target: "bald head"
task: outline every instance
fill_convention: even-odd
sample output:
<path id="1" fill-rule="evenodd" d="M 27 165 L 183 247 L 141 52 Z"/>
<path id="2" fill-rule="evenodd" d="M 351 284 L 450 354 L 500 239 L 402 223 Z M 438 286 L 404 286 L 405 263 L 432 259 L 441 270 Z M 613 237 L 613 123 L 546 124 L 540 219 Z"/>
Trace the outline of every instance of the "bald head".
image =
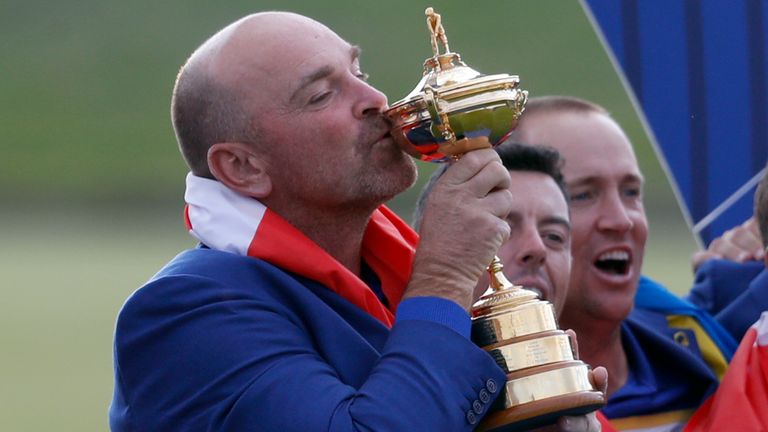
<path id="1" fill-rule="evenodd" d="M 541 144 L 539 137 L 537 135 L 538 129 L 529 125 L 534 123 L 533 119 L 548 115 L 565 114 L 602 114 L 608 116 L 608 112 L 603 108 L 589 101 L 575 97 L 574 96 L 546 96 L 536 97 L 529 99 L 525 106 L 525 110 L 519 121 L 517 126 L 508 139 L 508 141 L 525 143 L 530 144 Z"/>
<path id="2" fill-rule="evenodd" d="M 190 57 L 179 72 L 173 92 L 171 107 L 172 121 L 178 144 L 186 162 L 195 176 L 214 178 L 208 166 L 207 153 L 212 145 L 221 142 L 242 142 L 258 148 L 260 137 L 258 121 L 258 103 L 254 98 L 269 82 L 264 78 L 278 74 L 284 68 L 292 66 L 285 56 L 287 50 L 297 50 L 303 38 L 338 37 L 325 26 L 304 16 L 283 12 L 264 12 L 247 16 L 229 25 L 204 42 Z"/>

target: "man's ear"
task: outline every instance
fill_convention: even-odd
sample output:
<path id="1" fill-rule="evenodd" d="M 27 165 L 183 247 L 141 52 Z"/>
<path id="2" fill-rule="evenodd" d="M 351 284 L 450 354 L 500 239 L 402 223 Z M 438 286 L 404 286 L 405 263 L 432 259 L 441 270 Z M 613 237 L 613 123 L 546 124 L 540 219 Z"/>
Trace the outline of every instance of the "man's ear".
<path id="1" fill-rule="evenodd" d="M 267 161 L 253 149 L 251 145 L 235 142 L 226 142 L 213 144 L 207 154 L 209 168 L 214 177 L 226 186 L 242 194 L 259 199 L 263 199 L 270 195 L 272 188 L 271 179 L 266 171 Z"/>

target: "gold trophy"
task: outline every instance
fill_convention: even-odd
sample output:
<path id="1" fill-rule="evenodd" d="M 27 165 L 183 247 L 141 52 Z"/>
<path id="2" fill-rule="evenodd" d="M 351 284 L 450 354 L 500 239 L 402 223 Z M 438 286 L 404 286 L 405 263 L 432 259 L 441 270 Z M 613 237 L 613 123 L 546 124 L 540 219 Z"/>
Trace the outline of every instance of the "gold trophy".
<path id="1" fill-rule="evenodd" d="M 585 414 L 599 408 L 605 404 L 604 395 L 589 382 L 589 366 L 576 358 L 569 336 L 557 327 L 554 309 L 549 302 L 539 300 L 534 292 L 512 284 L 503 275 L 501 262 L 496 256 L 488 269 L 491 281 L 489 292 L 481 297 L 472 309 L 472 340 L 487 351 L 507 373 L 507 382 L 494 410 L 489 413 L 479 425 L 478 430 L 498 432 L 531 428 L 554 423 L 560 416 Z M 446 162 L 472 150 L 499 145 L 514 128 L 527 100 L 527 92 L 519 88 L 519 77 L 505 74 L 483 75 L 463 63 L 459 54 L 451 52 L 440 15 L 430 7 L 425 10 L 434 56 L 425 60 L 423 77 L 411 93 L 388 108 L 387 115 L 393 123 L 392 135 L 397 143 L 412 156 L 425 161 Z M 439 44 L 445 48 L 440 54 Z"/>

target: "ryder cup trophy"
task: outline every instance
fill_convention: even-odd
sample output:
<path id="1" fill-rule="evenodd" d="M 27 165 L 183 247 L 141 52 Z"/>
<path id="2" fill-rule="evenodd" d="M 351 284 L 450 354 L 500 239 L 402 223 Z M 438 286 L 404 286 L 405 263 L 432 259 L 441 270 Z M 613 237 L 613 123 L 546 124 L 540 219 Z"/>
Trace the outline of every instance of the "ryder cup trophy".
<path id="1" fill-rule="evenodd" d="M 553 305 L 539 299 L 534 292 L 512 284 L 504 277 L 499 259 L 495 257 L 489 268 L 491 287 L 472 308 L 472 340 L 487 351 L 507 373 L 507 382 L 494 410 L 485 417 L 478 430 L 498 432 L 531 428 L 553 423 L 561 416 L 584 414 L 600 408 L 605 402 L 603 394 L 592 386 L 588 377 L 589 366 L 575 358 L 570 337 L 557 327 Z M 483 75 L 464 64 L 459 54 L 450 51 L 440 15 L 427 7 L 427 25 L 430 32 L 433 56 L 424 61 L 424 76 L 412 92 L 389 108 L 387 114 L 393 124 L 392 135 L 397 143 L 411 155 L 424 161 L 447 162 L 475 149 L 492 147 L 502 142 L 514 128 L 527 100 L 527 92 L 519 89 L 519 77 L 507 74 Z M 440 54 L 440 44 L 445 51 Z"/>

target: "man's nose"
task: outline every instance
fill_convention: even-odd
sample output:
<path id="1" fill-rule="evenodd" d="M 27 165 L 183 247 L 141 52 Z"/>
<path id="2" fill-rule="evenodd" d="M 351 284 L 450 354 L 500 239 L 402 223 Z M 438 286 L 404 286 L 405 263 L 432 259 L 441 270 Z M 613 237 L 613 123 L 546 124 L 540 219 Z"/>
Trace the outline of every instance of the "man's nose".
<path id="1" fill-rule="evenodd" d="M 618 191 L 606 196 L 600 208 L 600 212 L 598 222 L 598 228 L 602 230 L 621 232 L 629 231 L 633 226 L 633 222 L 630 216 L 627 208 Z"/>
<path id="2" fill-rule="evenodd" d="M 387 97 L 380 91 L 367 83 L 363 81 L 359 81 L 355 88 L 357 92 L 357 98 L 353 108 L 353 112 L 356 117 L 362 119 L 374 115 L 380 115 L 387 107 Z"/>
<path id="3" fill-rule="evenodd" d="M 537 229 L 526 229 L 521 235 L 520 249 L 518 250 L 516 258 L 520 266 L 540 266 L 544 264 L 546 257 L 546 248 Z"/>

